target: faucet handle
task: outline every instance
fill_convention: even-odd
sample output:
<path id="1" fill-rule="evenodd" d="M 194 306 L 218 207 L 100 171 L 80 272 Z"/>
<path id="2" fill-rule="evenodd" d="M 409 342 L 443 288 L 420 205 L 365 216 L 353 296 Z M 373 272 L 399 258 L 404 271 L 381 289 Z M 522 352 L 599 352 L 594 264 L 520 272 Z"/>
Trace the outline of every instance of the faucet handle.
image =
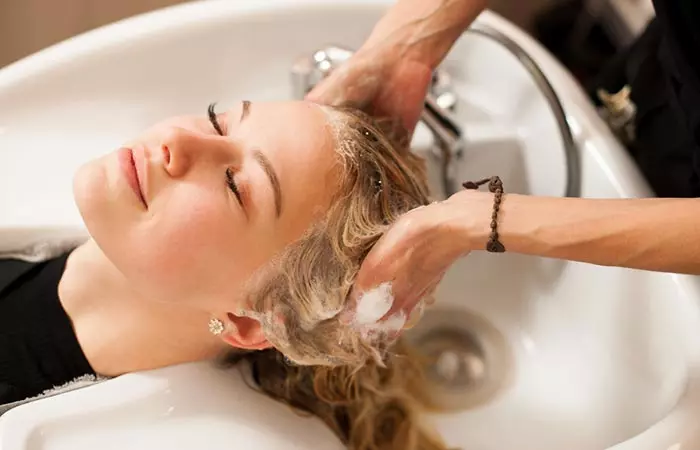
<path id="1" fill-rule="evenodd" d="M 291 69 L 293 96 L 297 99 L 303 99 L 318 83 L 329 75 L 335 68 L 344 63 L 354 54 L 351 50 L 337 46 L 328 46 L 314 52 L 312 55 L 298 58 L 293 64 Z"/>

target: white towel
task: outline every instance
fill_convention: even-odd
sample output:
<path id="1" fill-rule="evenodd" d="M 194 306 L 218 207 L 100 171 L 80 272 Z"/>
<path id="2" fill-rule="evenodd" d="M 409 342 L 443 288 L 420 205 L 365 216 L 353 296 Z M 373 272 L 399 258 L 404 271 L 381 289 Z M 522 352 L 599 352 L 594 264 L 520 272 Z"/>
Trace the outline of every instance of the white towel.
<path id="1" fill-rule="evenodd" d="M 11 403 L 5 404 L 0 404 L 0 416 L 14 408 L 38 400 L 50 397 L 93 385 L 108 379 L 100 376 L 88 375 L 84 375 L 73 380 L 65 384 L 45 391 L 37 396 Z"/>
<path id="2" fill-rule="evenodd" d="M 89 236 L 85 229 L 75 228 L 56 228 L 39 229 L 29 228 L 0 228 L 0 259 L 19 259 L 29 262 L 40 262 L 58 256 L 68 250 L 76 247 L 88 240 Z"/>

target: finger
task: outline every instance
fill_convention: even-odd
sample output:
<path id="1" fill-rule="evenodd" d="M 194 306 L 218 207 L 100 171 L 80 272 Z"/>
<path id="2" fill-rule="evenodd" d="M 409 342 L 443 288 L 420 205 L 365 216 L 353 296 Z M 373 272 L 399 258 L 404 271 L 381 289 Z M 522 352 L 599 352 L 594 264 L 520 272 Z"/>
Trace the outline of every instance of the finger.
<path id="1" fill-rule="evenodd" d="M 395 280 L 391 272 L 391 265 L 385 263 L 386 259 L 379 253 L 380 249 L 376 246 L 365 259 L 362 264 L 342 312 L 340 313 L 338 318 L 341 323 L 347 325 L 354 321 L 359 300 L 369 293 L 386 283 L 393 284 Z"/>
<path id="2" fill-rule="evenodd" d="M 342 68 L 338 68 L 335 72 L 331 73 L 328 77 L 321 80 L 316 85 L 310 92 L 306 94 L 305 99 L 317 103 L 335 106 L 343 102 L 348 101 L 350 92 L 352 92 L 351 83 L 346 73 Z"/>
<path id="3" fill-rule="evenodd" d="M 393 285 L 393 290 L 395 299 L 393 308 L 388 312 L 387 317 L 401 310 L 410 313 L 417 303 L 434 291 L 446 273 L 446 269 L 434 269 L 428 270 L 425 264 L 412 267 L 407 267 L 413 270 L 407 270 L 399 275 Z"/>
<path id="4" fill-rule="evenodd" d="M 446 274 L 447 270 L 444 270 L 439 273 L 426 289 L 423 294 L 426 298 L 428 305 L 434 304 L 436 300 L 435 292 L 439 286 L 443 279 Z"/>
<path id="5" fill-rule="evenodd" d="M 367 68 L 362 58 L 354 57 L 347 62 L 338 67 L 326 78 L 320 81 L 306 96 L 306 100 L 328 105 L 353 107 L 362 110 L 366 110 L 370 103 L 375 100 L 381 85 L 376 76 L 371 76 L 373 68 Z"/>
<path id="6" fill-rule="evenodd" d="M 437 276 L 432 283 L 431 283 L 423 290 L 414 306 L 406 308 L 405 311 L 408 318 L 404 327 L 404 329 L 409 329 L 414 327 L 422 317 L 426 308 L 434 304 L 435 298 L 432 294 L 441 281 L 444 273 Z"/>
<path id="7" fill-rule="evenodd" d="M 422 317 L 427 304 L 422 300 L 416 304 L 415 308 L 407 314 L 408 318 L 404 327 L 404 331 L 413 328 L 419 321 Z"/>

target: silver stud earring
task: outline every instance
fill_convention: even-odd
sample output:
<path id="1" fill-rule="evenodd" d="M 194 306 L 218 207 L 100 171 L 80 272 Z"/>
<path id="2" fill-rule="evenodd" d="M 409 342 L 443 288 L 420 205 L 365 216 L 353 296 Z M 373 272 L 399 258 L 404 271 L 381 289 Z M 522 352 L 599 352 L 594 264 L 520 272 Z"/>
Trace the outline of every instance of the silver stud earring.
<path id="1" fill-rule="evenodd" d="M 222 334 L 224 330 L 224 323 L 220 320 L 215 318 L 211 318 L 208 325 L 210 331 L 213 335 L 218 336 Z"/>

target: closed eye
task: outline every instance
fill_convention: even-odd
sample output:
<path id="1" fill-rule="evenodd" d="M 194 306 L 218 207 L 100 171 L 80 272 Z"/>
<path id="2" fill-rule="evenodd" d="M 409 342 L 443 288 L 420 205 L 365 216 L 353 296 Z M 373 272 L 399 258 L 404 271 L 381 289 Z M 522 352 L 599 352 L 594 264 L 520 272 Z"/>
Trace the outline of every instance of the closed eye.
<path id="1" fill-rule="evenodd" d="M 244 207 L 241 193 L 234 179 L 234 171 L 230 168 L 225 169 L 225 175 L 226 183 L 229 189 L 236 197 L 241 207 Z M 225 134 L 219 122 L 215 109 L 216 103 L 211 103 L 208 107 L 207 112 L 208 118 L 210 122 L 215 130 L 220 136 L 224 136 Z"/>
<path id="2" fill-rule="evenodd" d="M 226 181 L 227 185 L 230 190 L 236 197 L 241 207 L 245 207 L 244 206 L 241 193 L 236 183 L 235 183 L 233 170 L 231 168 L 227 168 L 225 173 L 226 175 Z"/>

